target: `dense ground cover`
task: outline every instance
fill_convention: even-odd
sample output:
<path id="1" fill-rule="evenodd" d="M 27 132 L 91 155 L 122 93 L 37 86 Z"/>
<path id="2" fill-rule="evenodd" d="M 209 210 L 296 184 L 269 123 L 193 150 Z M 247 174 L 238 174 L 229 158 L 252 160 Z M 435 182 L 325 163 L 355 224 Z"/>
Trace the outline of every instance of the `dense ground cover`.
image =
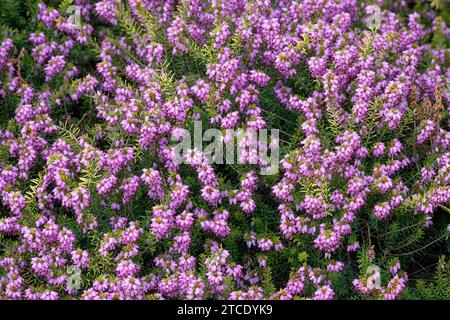
<path id="1" fill-rule="evenodd" d="M 185 1 L 133 0 L 68 0 L 62 1 L 0 0 L 0 299 L 318 299 L 450 299 L 450 263 L 448 259 L 450 223 L 450 89 L 450 3 L 446 0 L 395 1 L 317 0 L 295 1 L 243 0 Z M 191 132 L 200 120 L 204 129 L 217 128 L 228 142 L 227 129 L 277 129 L 280 158 L 280 170 L 274 174 L 260 174 L 265 161 L 252 153 L 248 137 L 239 142 L 242 160 L 256 160 L 255 164 L 210 163 L 207 153 L 197 148 L 188 153 L 181 164 L 174 157 L 175 137 L 183 138 L 183 128 Z"/>

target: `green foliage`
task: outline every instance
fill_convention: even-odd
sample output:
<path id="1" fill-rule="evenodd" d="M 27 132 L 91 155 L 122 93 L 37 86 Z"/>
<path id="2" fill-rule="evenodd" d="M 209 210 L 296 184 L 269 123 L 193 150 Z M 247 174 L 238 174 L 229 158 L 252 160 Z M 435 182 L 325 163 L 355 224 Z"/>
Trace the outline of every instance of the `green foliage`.
<path id="1" fill-rule="evenodd" d="M 435 272 L 432 278 L 428 280 L 422 279 L 418 279 L 415 285 L 415 287 L 409 288 L 403 296 L 403 299 L 426 300 L 450 300 L 450 260 L 444 256 L 440 256 Z"/>

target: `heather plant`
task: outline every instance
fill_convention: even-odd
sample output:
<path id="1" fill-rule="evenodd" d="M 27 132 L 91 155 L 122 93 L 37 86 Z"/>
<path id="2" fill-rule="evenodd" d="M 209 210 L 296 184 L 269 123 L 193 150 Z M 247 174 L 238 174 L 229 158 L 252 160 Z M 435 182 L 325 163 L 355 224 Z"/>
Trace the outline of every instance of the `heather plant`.
<path id="1" fill-rule="evenodd" d="M 449 299 L 450 167 L 450 9 L 448 0 L 363 1 L 349 0 L 286 1 L 252 0 L 194 0 L 172 1 L 150 0 L 66 0 L 62 1 L 0 0 L 0 299 L 8 299 L 384 299 Z M 213 140 L 227 146 L 232 145 L 239 151 L 221 161 L 211 161 L 218 149 L 210 147 Z M 244 134 L 239 138 L 229 132 L 251 132 L 265 130 L 277 130 L 265 144 Z M 187 146 L 180 158 L 178 144 L 191 134 L 198 145 Z M 269 160 L 260 154 L 278 156 L 276 171 L 264 172 Z M 195 139 L 197 126 L 216 134 Z"/>

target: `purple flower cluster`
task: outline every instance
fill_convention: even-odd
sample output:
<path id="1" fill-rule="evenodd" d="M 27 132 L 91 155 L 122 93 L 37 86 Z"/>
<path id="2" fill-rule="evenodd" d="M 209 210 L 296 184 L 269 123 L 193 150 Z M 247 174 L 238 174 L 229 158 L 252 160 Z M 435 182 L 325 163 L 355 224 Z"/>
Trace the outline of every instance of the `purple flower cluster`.
<path id="1" fill-rule="evenodd" d="M 0 43 L 0 97 L 14 105 L 14 112 L 0 129 L 0 245 L 5 248 L 0 255 L 0 299 L 233 299 L 298 299 L 326 300 L 340 298 L 335 286 L 346 282 L 356 296 L 390 300 L 402 295 L 409 278 L 397 259 L 386 267 L 385 258 L 393 253 L 380 244 L 380 232 L 387 235 L 396 218 L 407 216 L 422 233 L 441 222 L 433 217 L 450 203 L 450 136 L 448 116 L 450 109 L 448 49 L 436 48 L 428 40 L 438 33 L 449 42 L 450 30 L 439 18 L 432 16 L 430 29 L 421 23 L 421 16 L 415 12 L 404 17 L 382 5 L 379 30 L 363 27 L 369 8 L 363 1 L 347 0 L 291 1 L 182 1 L 128 1 L 126 6 L 117 0 L 74 1 L 80 10 L 81 27 L 74 27 L 65 13 L 39 3 L 36 30 L 26 37 L 31 50 L 7 38 Z M 222 133 L 221 142 L 235 141 L 227 129 L 257 130 L 271 128 L 274 114 L 287 115 L 296 120 L 282 119 L 281 129 L 287 128 L 279 174 L 268 177 L 258 173 L 266 161 L 252 150 L 253 138 L 245 135 L 237 144 L 242 165 L 212 164 L 207 152 L 194 145 L 179 159 L 175 147 L 196 119 Z M 382 264 L 391 278 L 375 288 L 368 284 L 368 276 L 351 264 L 358 260 Z M 34 67 L 22 71 L 20 59 L 25 55 Z M 77 288 L 72 285 L 74 267 L 80 270 Z M 270 277 L 272 270 L 279 272 L 275 283 Z M 380 247 L 372 249 L 376 238 Z"/>

